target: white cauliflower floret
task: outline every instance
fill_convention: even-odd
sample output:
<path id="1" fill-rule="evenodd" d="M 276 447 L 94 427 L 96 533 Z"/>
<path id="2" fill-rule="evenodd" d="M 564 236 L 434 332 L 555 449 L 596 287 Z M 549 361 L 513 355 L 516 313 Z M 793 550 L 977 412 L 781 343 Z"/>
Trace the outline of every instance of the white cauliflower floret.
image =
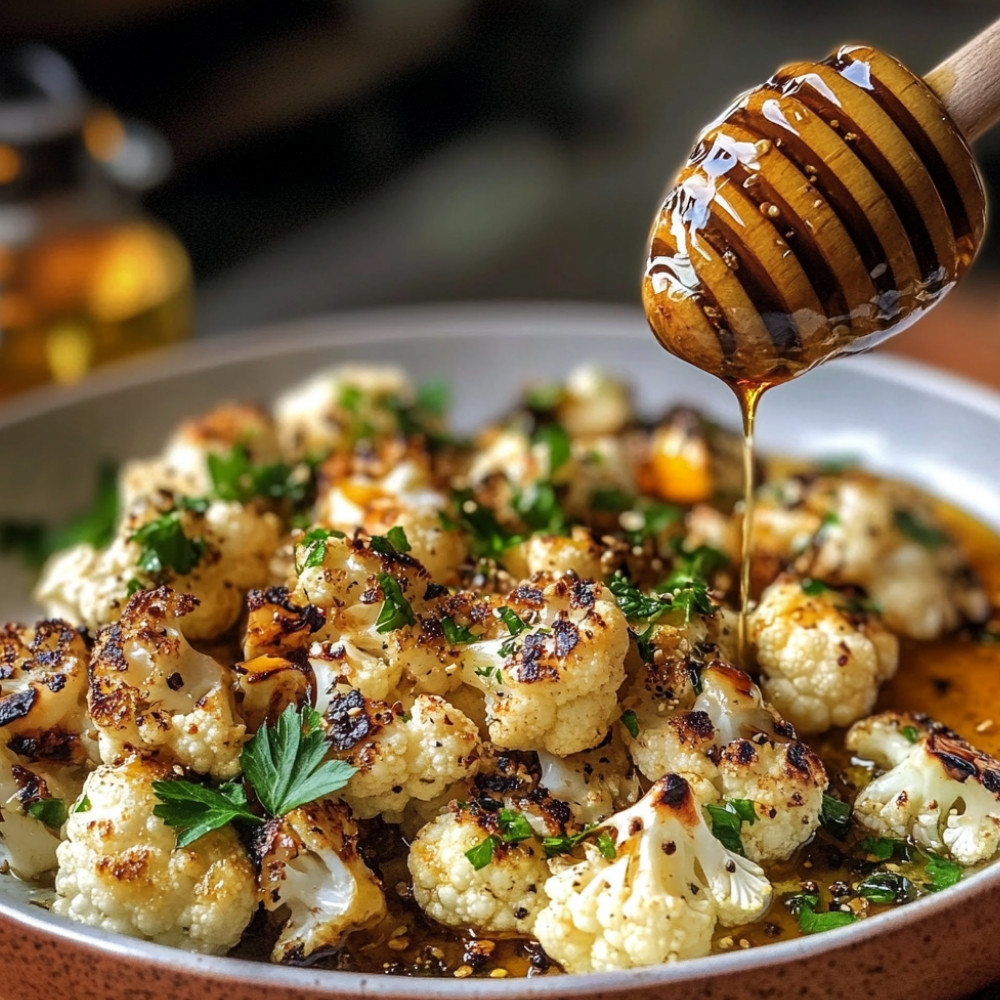
<path id="1" fill-rule="evenodd" d="M 473 776 L 478 768 L 481 744 L 477 727 L 456 708 L 437 696 L 417 695 L 408 711 L 365 699 L 358 691 L 349 690 L 332 698 L 325 717 L 329 726 L 328 737 L 332 747 L 349 763 L 357 768 L 341 794 L 361 819 L 380 815 L 389 822 L 398 822 L 410 799 L 429 801 L 438 797 L 453 783 Z"/>
<path id="2" fill-rule="evenodd" d="M 130 749 L 150 751 L 195 771 L 218 779 L 234 777 L 240 770 L 239 760 L 246 729 L 235 710 L 233 671 L 191 647 L 184 634 L 185 618 L 196 605 L 194 598 L 164 588 L 137 593 L 127 605 L 119 622 L 100 630 L 91 666 L 90 713 L 98 729 L 101 756 L 107 763 Z"/>
<path id="3" fill-rule="evenodd" d="M 316 502 L 316 518 L 321 523 L 352 535 L 359 527 L 370 535 L 386 535 L 393 527 L 404 530 L 410 555 L 421 563 L 435 581 L 446 583 L 456 582 L 462 565 L 469 555 L 464 533 L 444 526 L 440 514 L 448 505 L 448 488 L 433 475 L 429 453 L 417 440 L 393 439 L 383 443 L 376 453 L 362 452 L 335 455 L 322 467 L 320 485 Z"/>
<path id="4" fill-rule="evenodd" d="M 881 684 L 894 675 L 898 662 L 898 639 L 880 623 L 878 616 L 853 603 L 851 597 L 816 582 L 809 584 L 784 576 L 768 587 L 750 617 L 749 637 L 755 648 L 764 694 L 795 727 L 806 733 L 822 732 L 834 726 L 845 726 L 866 715 L 873 708 Z"/>
<path id="5" fill-rule="evenodd" d="M 962 865 L 972 865 L 992 858 L 1000 849 L 1000 762 L 973 747 L 942 725 L 918 715 L 888 712 L 854 723 L 844 740 L 848 750 L 886 770 L 868 783 L 854 801 L 853 818 L 876 835 L 897 839 L 910 839 L 924 848 L 949 855 Z"/>
<path id="6" fill-rule="evenodd" d="M 297 808 L 280 819 L 272 819 L 255 833 L 253 849 L 259 870 L 259 897 L 268 910 L 287 909 L 288 914 L 271 954 L 271 961 L 301 963 L 318 950 L 339 948 L 351 933 L 377 923 L 386 913 L 385 897 L 378 880 L 359 855 L 357 828 L 346 805 L 331 800 L 322 800 Z"/>
<path id="7" fill-rule="evenodd" d="M 119 475 L 119 489 L 122 507 L 127 508 L 139 497 L 152 497 L 162 490 L 190 496 L 205 496 L 211 492 L 213 484 L 208 465 L 209 456 L 226 456 L 238 447 L 245 449 L 248 460 L 255 465 L 276 463 L 282 458 L 273 425 L 266 413 L 257 407 L 238 403 L 225 403 L 197 418 L 182 422 L 168 440 L 161 454 L 154 458 L 134 460 L 125 463 Z"/>
<path id="8" fill-rule="evenodd" d="M 328 453 L 350 451 L 358 440 L 374 441 L 399 434 L 401 430 L 400 410 L 418 411 L 423 425 L 437 416 L 421 411 L 415 388 L 402 370 L 387 366 L 363 365 L 344 365 L 320 373 L 280 395 L 275 402 L 273 409 L 278 435 L 285 452 L 296 457 L 321 456 Z"/>
<path id="9" fill-rule="evenodd" d="M 544 887 L 551 900 L 535 921 L 534 934 L 547 952 L 569 972 L 633 968 L 708 954 L 716 921 L 731 926 L 756 920 L 766 911 L 774 892 L 759 866 L 727 849 L 714 837 L 703 816 L 701 806 L 684 779 L 670 773 L 658 781 L 638 804 L 610 817 L 597 830 L 614 832 L 614 857 L 592 844 L 586 844 L 584 861 L 553 862 L 554 873 Z"/>
<path id="10" fill-rule="evenodd" d="M 462 676 L 466 683 L 485 692 L 489 734 L 493 743 L 504 749 L 544 749 L 561 757 L 593 747 L 603 740 L 611 723 L 618 717 L 617 691 L 625 676 L 624 660 L 629 648 L 628 624 L 607 588 L 595 581 L 566 576 L 553 580 L 542 577 L 518 587 L 503 599 L 503 605 L 531 626 L 513 638 L 470 643 L 462 648 Z"/>
<path id="11" fill-rule="evenodd" d="M 755 815 L 754 821 L 742 821 L 740 833 L 747 856 L 758 863 L 782 859 L 811 838 L 817 828 L 828 779 L 820 758 L 795 736 L 795 730 L 765 704 L 760 690 L 745 672 L 717 660 L 698 672 L 698 696 L 686 684 L 676 683 L 672 689 L 681 704 L 671 713 L 637 712 L 634 717 L 635 736 L 626 730 L 625 741 L 646 777 L 656 778 L 669 771 L 685 778 L 702 804 L 719 804 L 738 799 L 751 802 Z"/>
<path id="12" fill-rule="evenodd" d="M 45 761 L 26 765 L 0 741 L 0 839 L 4 844 L 10 869 L 21 879 L 36 879 L 57 867 L 56 851 L 60 841 L 60 828 L 65 820 L 67 809 L 77 797 L 83 784 L 85 773 L 83 769 Z"/>
<path id="13" fill-rule="evenodd" d="M 8 624 L 0 630 L 0 662 L 3 666 L 0 682 L 0 741 L 16 753 L 31 760 L 44 759 L 81 763 L 89 757 L 97 758 L 87 711 L 89 649 L 82 635 L 65 620 L 46 620 L 30 626 Z"/>
<path id="14" fill-rule="evenodd" d="M 64 830 L 65 840 L 59 845 L 54 912 L 95 927 L 200 952 L 222 954 L 235 947 L 257 906 L 254 869 L 234 830 L 229 825 L 206 834 L 185 848 L 175 848 L 176 832 L 154 814 L 153 782 L 174 777 L 170 765 L 134 756 L 114 765 L 102 765 L 87 778 L 78 809 L 71 810 Z"/>
<path id="15" fill-rule="evenodd" d="M 463 810 L 453 804 L 452 808 L 423 827 L 411 845 L 407 862 L 413 881 L 414 898 L 426 915 L 444 925 L 489 934 L 531 934 L 536 915 L 548 900 L 543 888 L 549 872 L 540 841 L 535 835 L 513 842 L 507 841 L 501 813 L 488 812 L 475 805 Z M 485 863 L 477 868 L 467 855 L 470 850 L 485 855 Z"/>
<path id="16" fill-rule="evenodd" d="M 634 418 L 630 388 L 626 384 L 592 365 L 583 365 L 571 371 L 557 392 L 549 392 L 553 397 L 553 414 L 560 424 L 574 437 L 586 437 L 620 434 Z M 529 399 L 533 395 L 529 387 Z"/>
<path id="17" fill-rule="evenodd" d="M 797 573 L 834 584 L 860 586 L 881 610 L 886 626 L 895 633 L 919 640 L 931 640 L 967 621 L 984 621 L 989 611 L 989 601 L 955 541 L 943 529 L 931 504 L 915 488 L 855 470 L 836 476 L 795 477 L 764 488 L 755 509 L 754 546 L 760 557 L 792 565 Z"/>
<path id="18" fill-rule="evenodd" d="M 569 535 L 556 535 L 534 534 L 507 549 L 503 555 L 504 566 L 515 579 L 527 579 L 536 574 L 556 576 L 572 573 L 584 579 L 602 579 L 609 574 L 614 567 L 608 565 L 608 545 L 587 528 L 577 525 L 572 528 Z"/>
<path id="19" fill-rule="evenodd" d="M 214 639 L 228 629 L 239 617 L 247 590 L 267 585 L 270 561 L 280 542 L 280 522 L 273 513 L 262 513 L 236 502 L 182 503 L 178 507 L 172 494 L 161 494 L 154 501 L 140 500 L 128 510 L 108 548 L 98 551 L 88 544 L 77 545 L 53 556 L 44 569 L 34 596 L 51 615 L 79 623 L 93 631 L 116 620 L 134 587 L 168 585 L 181 592 L 194 594 L 201 601 L 186 627 L 191 639 Z"/>
<path id="20" fill-rule="evenodd" d="M 544 750 L 536 751 L 541 771 L 538 784 L 552 796 L 568 804 L 577 823 L 586 826 L 601 821 L 617 810 L 634 803 L 639 796 L 640 787 L 638 774 L 619 739 L 612 738 L 596 748 L 564 757 L 559 757 Z"/>

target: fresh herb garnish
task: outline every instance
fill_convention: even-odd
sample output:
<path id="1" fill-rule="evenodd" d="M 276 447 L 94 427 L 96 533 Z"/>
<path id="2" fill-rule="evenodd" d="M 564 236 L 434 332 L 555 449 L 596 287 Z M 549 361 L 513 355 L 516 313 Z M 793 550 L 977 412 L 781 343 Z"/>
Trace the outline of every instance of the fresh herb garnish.
<path id="1" fill-rule="evenodd" d="M 307 464 L 291 465 L 282 462 L 253 464 L 247 445 L 237 444 L 227 454 L 208 454 L 207 465 L 212 484 L 212 494 L 222 500 L 245 503 L 258 498 L 273 500 L 286 500 L 293 504 L 303 503 L 311 488 L 313 471 Z"/>
<path id="2" fill-rule="evenodd" d="M 879 861 L 886 861 L 892 858 L 899 850 L 904 857 L 908 847 L 904 842 L 882 837 L 868 835 L 860 841 L 860 848 L 867 854 Z"/>
<path id="3" fill-rule="evenodd" d="M 446 640 L 450 643 L 454 645 L 471 643 L 477 641 L 479 637 L 468 628 L 457 624 L 449 615 L 442 615 L 440 621 Z"/>
<path id="4" fill-rule="evenodd" d="M 612 487 L 594 489 L 590 496 L 590 507 L 596 511 L 608 511 L 618 513 L 631 509 L 636 502 L 636 498 L 631 494 L 627 493 L 620 489 Z"/>
<path id="5" fill-rule="evenodd" d="M 269 817 L 280 817 L 298 807 L 328 795 L 344 786 L 357 769 L 340 760 L 324 761 L 328 746 L 318 713 L 307 706 L 298 712 L 293 704 L 283 711 L 274 727 L 263 725 L 244 747 L 240 759 L 243 774 Z M 182 779 L 153 782 L 153 790 L 159 801 L 152 811 L 169 826 L 178 828 L 177 847 L 184 847 L 208 832 L 235 820 L 255 824 L 263 822 L 248 806 L 245 788 L 239 779 L 231 780 L 216 788 Z"/>
<path id="6" fill-rule="evenodd" d="M 849 834 L 851 826 L 850 822 L 851 804 L 843 801 L 824 791 L 820 815 L 820 823 L 826 831 L 839 840 L 845 840 Z"/>
<path id="7" fill-rule="evenodd" d="M 306 533 L 295 545 L 294 565 L 296 573 L 302 573 L 304 569 L 322 566 L 325 558 L 327 540 L 331 538 L 342 539 L 346 537 L 344 533 L 336 530 L 320 528 L 314 528 Z"/>
<path id="8" fill-rule="evenodd" d="M 602 856 L 608 860 L 613 860 L 617 854 L 614 837 L 606 830 L 598 830 L 597 824 L 593 824 L 576 833 L 549 836 L 543 837 L 542 844 L 546 857 L 551 857 L 559 854 L 568 853 L 581 843 L 597 834 L 595 842 Z"/>
<path id="9" fill-rule="evenodd" d="M 818 596 L 826 592 L 830 589 L 828 585 L 822 581 L 814 578 L 804 578 L 801 582 L 801 588 L 804 594 L 808 596 Z"/>
<path id="10" fill-rule="evenodd" d="M 371 536 L 370 543 L 372 550 L 381 555 L 390 556 L 409 552 L 411 548 L 403 528 L 399 526 L 393 526 L 384 536 L 376 535 Z"/>
<path id="11" fill-rule="evenodd" d="M 546 449 L 548 457 L 548 477 L 553 477 L 570 459 L 572 454 L 570 437 L 566 430 L 560 425 L 555 423 L 541 425 L 532 436 L 532 443 L 541 445 Z"/>
<path id="12" fill-rule="evenodd" d="M 961 866 L 950 860 L 928 852 L 925 866 L 925 870 L 930 882 L 925 884 L 925 888 L 932 892 L 940 891 L 956 884 L 962 879 L 963 873 Z"/>
<path id="13" fill-rule="evenodd" d="M 657 536 L 677 522 L 683 516 L 683 509 L 676 505 L 643 497 L 634 504 L 629 513 L 638 516 L 640 522 L 638 526 L 630 524 L 625 533 L 626 540 L 633 546 L 642 545 L 644 538 Z"/>
<path id="14" fill-rule="evenodd" d="M 857 916 L 853 912 L 838 910 L 834 910 L 818 913 L 815 908 L 819 902 L 819 896 L 812 893 L 798 893 L 787 898 L 786 904 L 797 917 L 801 931 L 806 934 L 818 933 L 853 923 L 857 920 Z"/>
<path id="15" fill-rule="evenodd" d="M 75 804 L 70 811 L 73 813 L 77 813 L 89 811 L 91 808 L 91 802 L 87 795 L 83 795 Z"/>
<path id="16" fill-rule="evenodd" d="M 635 711 L 629 709 L 622 713 L 621 722 L 633 738 L 637 738 L 640 730 L 638 720 Z"/>
<path id="17" fill-rule="evenodd" d="M 570 522 L 560 504 L 556 489 L 550 481 L 542 479 L 530 483 L 523 488 L 515 490 L 512 499 L 512 505 L 530 531 L 554 535 L 568 534 Z"/>
<path id="18" fill-rule="evenodd" d="M 626 618 L 635 621 L 639 620 L 651 622 L 656 620 L 672 608 L 670 602 L 658 596 L 648 596 L 644 594 L 628 580 L 622 571 L 618 570 L 606 581 L 608 587 Z"/>
<path id="19" fill-rule="evenodd" d="M 502 843 L 514 845 L 533 836 L 533 831 L 525 816 L 516 810 L 502 808 L 497 815 L 498 834 L 491 834 L 478 844 L 464 853 L 476 871 L 486 867 L 492 860 L 496 848 Z"/>
<path id="20" fill-rule="evenodd" d="M 915 898 L 918 893 L 917 888 L 910 879 L 898 872 L 892 871 L 877 871 L 868 875 L 858 883 L 857 890 L 859 895 L 875 904 L 895 904 L 907 902 Z"/>
<path id="21" fill-rule="evenodd" d="M 60 828 L 67 819 L 68 812 L 65 800 L 61 798 L 41 798 L 30 802 L 26 807 L 27 814 L 54 829 Z"/>
<path id="22" fill-rule="evenodd" d="M 727 849 L 744 857 L 744 850 L 741 837 L 741 827 L 744 822 L 751 825 L 756 822 L 757 816 L 753 801 L 744 799 L 724 800 L 723 805 L 713 804 L 706 804 L 705 809 L 709 816 L 713 834 Z"/>
<path id="23" fill-rule="evenodd" d="M 442 525 L 447 530 L 460 529 L 468 534 L 471 554 L 477 558 L 500 558 L 509 547 L 521 540 L 521 537 L 508 531 L 500 524 L 492 510 L 477 501 L 470 490 L 459 490 L 452 494 L 456 516 L 453 518 L 446 514 L 441 514 Z"/>
<path id="24" fill-rule="evenodd" d="M 529 624 L 524 621 L 510 608 L 506 606 L 502 606 L 497 609 L 496 614 L 505 625 L 513 638 L 529 628 Z"/>
<path id="25" fill-rule="evenodd" d="M 917 728 L 912 725 L 905 725 L 899 728 L 900 733 L 910 744 L 916 744 L 920 738 L 920 734 Z"/>
<path id="26" fill-rule="evenodd" d="M 402 627 L 415 624 L 416 620 L 412 607 L 404 595 L 398 581 L 388 574 L 383 572 L 378 574 L 378 582 L 383 594 L 384 601 L 376 622 L 376 631 L 380 633 L 387 633 Z"/>
<path id="27" fill-rule="evenodd" d="M 932 550 L 939 548 L 948 541 L 948 535 L 940 529 L 920 519 L 911 511 L 907 509 L 901 508 L 893 511 L 894 525 L 900 533 L 924 547 Z"/>
<path id="28" fill-rule="evenodd" d="M 191 572 L 201 559 L 205 549 L 205 541 L 200 537 L 189 538 L 184 531 L 182 520 L 182 512 L 189 509 L 202 514 L 207 508 L 207 501 L 199 499 L 178 498 L 177 506 L 143 525 L 129 536 L 129 540 L 137 543 L 141 547 L 136 566 L 149 576 L 155 578 L 168 570 L 182 576 Z"/>

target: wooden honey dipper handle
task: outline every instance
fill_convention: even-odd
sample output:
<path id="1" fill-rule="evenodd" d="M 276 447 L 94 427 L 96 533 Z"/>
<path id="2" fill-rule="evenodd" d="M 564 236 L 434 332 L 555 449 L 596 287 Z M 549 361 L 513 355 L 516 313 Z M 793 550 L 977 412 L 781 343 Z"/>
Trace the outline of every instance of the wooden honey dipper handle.
<path id="1" fill-rule="evenodd" d="M 924 81 L 941 100 L 957 126 L 968 141 L 972 142 L 1000 120 L 1000 19 L 992 24 L 924 77 Z"/>

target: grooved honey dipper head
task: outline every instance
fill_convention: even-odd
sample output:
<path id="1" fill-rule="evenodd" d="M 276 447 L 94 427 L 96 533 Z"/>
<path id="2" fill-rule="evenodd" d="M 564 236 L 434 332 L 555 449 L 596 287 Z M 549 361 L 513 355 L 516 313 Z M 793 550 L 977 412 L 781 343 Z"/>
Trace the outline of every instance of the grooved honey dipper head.
<path id="1" fill-rule="evenodd" d="M 832 357 L 865 350 L 914 321 L 952 287 L 973 260 L 986 228 L 983 186 L 966 141 L 928 86 L 893 58 L 870 47 L 848 45 L 821 63 L 798 63 L 785 67 L 759 88 L 744 95 L 701 137 L 654 221 L 643 285 L 644 307 L 654 333 L 667 350 L 732 384 L 764 386 L 781 383 Z"/>

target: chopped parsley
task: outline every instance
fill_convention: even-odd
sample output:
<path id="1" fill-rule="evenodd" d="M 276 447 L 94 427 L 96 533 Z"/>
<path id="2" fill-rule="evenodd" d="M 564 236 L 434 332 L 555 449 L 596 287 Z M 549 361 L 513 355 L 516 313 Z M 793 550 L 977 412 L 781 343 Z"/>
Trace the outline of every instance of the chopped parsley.
<path id="1" fill-rule="evenodd" d="M 41 798 L 30 802 L 26 807 L 27 814 L 54 829 L 58 829 L 65 823 L 68 813 L 66 802 L 61 798 Z"/>
<path id="2" fill-rule="evenodd" d="M 300 806 L 331 794 L 344 786 L 357 769 L 341 760 L 324 761 L 329 746 L 317 712 L 306 706 L 300 711 L 289 704 L 279 717 L 276 726 L 263 725 L 244 747 L 240 759 L 243 776 L 268 816 L 280 817 Z M 168 825 L 178 829 L 177 848 L 187 846 L 205 834 L 234 821 L 257 825 L 264 819 L 250 809 L 243 781 L 234 779 L 215 787 L 183 779 L 154 781 L 153 791 L 159 801 L 152 811 Z"/>
<path id="3" fill-rule="evenodd" d="M 708 804 L 704 807 L 709 817 L 713 834 L 727 849 L 742 856 L 745 856 L 741 835 L 741 829 L 744 822 L 751 825 L 756 822 L 757 816 L 753 801 L 744 799 L 724 800 L 722 805 Z"/>
<path id="4" fill-rule="evenodd" d="M 875 871 L 870 874 L 860 881 L 857 886 L 858 895 L 876 904 L 898 904 L 910 901 L 918 895 L 918 889 L 910 879 L 898 872 L 892 871 Z"/>
<path id="5" fill-rule="evenodd" d="M 442 615 L 440 621 L 446 640 L 450 643 L 454 645 L 471 643 L 477 641 L 479 637 L 468 628 L 458 624 L 449 615 Z"/>
<path id="6" fill-rule="evenodd" d="M 548 475 L 551 479 L 571 458 L 571 440 L 569 435 L 563 427 L 555 422 L 543 425 L 536 430 L 532 436 L 532 443 L 541 445 L 546 449 L 548 456 Z"/>
<path id="7" fill-rule="evenodd" d="M 495 850 L 501 843 L 514 845 L 533 836 L 532 828 L 524 815 L 516 810 L 502 808 L 497 815 L 498 834 L 491 834 L 478 844 L 464 853 L 476 871 L 485 867 L 492 861 Z"/>
<path id="8" fill-rule="evenodd" d="M 237 444 L 227 454 L 208 454 L 207 465 L 212 484 L 212 494 L 222 500 L 246 503 L 255 499 L 286 500 L 295 505 L 303 503 L 312 488 L 314 470 L 307 464 L 290 465 L 282 462 L 253 464 L 246 444 Z"/>
<path id="9" fill-rule="evenodd" d="M 822 581 L 814 578 L 805 578 L 801 580 L 801 586 L 803 593 L 809 596 L 818 596 L 830 590 L 828 585 Z"/>
<path id="10" fill-rule="evenodd" d="M 294 564 L 296 573 L 301 573 L 304 569 L 322 566 L 325 556 L 327 539 L 336 538 L 342 539 L 346 537 L 344 533 L 336 530 L 320 528 L 314 528 L 306 533 L 295 545 L 295 551 Z"/>
<path id="11" fill-rule="evenodd" d="M 660 596 L 648 596 L 644 594 L 628 580 L 622 571 L 618 570 L 606 581 L 609 589 L 626 618 L 633 621 L 640 620 L 653 622 L 671 609 L 671 603 Z"/>
<path id="12" fill-rule="evenodd" d="M 846 839 L 850 831 L 851 825 L 850 821 L 851 811 L 850 803 L 843 801 L 824 791 L 820 815 L 820 823 L 825 830 L 837 839 L 842 841 Z"/>
<path id="13" fill-rule="evenodd" d="M 491 509 L 479 503 L 474 497 L 471 490 L 459 490 L 454 492 L 453 499 L 456 514 L 454 518 L 444 513 L 440 514 L 443 527 L 447 530 L 460 529 L 469 536 L 470 552 L 477 558 L 487 558 L 498 559 L 512 545 L 521 540 L 521 537 L 505 529 L 499 522 Z"/>
<path id="14" fill-rule="evenodd" d="M 916 744 L 920 738 L 920 734 L 917 728 L 912 725 L 905 725 L 900 728 L 899 732 L 909 743 Z"/>
<path id="15" fill-rule="evenodd" d="M 529 624 L 524 621 L 510 608 L 506 606 L 502 606 L 497 609 L 496 614 L 505 625 L 513 638 L 529 628 Z"/>
<path id="16" fill-rule="evenodd" d="M 387 633 L 408 625 L 414 625 L 416 620 L 412 607 L 404 595 L 398 581 L 388 574 L 383 572 L 378 574 L 378 582 L 383 594 L 384 601 L 376 622 L 376 631 L 380 633 Z"/>
<path id="17" fill-rule="evenodd" d="M 177 506 L 142 526 L 129 536 L 129 540 L 137 543 L 141 547 L 136 566 L 154 580 L 168 570 L 182 576 L 191 572 L 200 561 L 205 549 L 205 540 L 200 537 L 189 538 L 185 533 L 182 522 L 182 512 L 187 509 L 203 514 L 207 508 L 207 500 L 178 498 Z"/>
<path id="18" fill-rule="evenodd" d="M 635 711 L 629 709 L 622 713 L 621 721 L 633 739 L 637 738 L 640 730 L 638 720 Z"/>
<path id="19" fill-rule="evenodd" d="M 593 824 L 576 833 L 547 836 L 542 839 L 542 845 L 546 858 L 570 852 L 581 843 L 596 835 L 595 842 L 600 852 L 605 859 L 612 860 L 616 857 L 616 847 L 614 837 L 606 830 L 599 830 L 597 824 Z"/>
<path id="20" fill-rule="evenodd" d="M 816 893 L 798 893 L 787 897 L 786 904 L 797 917 L 800 929 L 805 934 L 819 933 L 853 923 L 859 918 L 853 912 L 841 910 L 815 911 L 820 899 Z"/>
<path id="21" fill-rule="evenodd" d="M 376 535 L 371 536 L 370 543 L 372 550 L 381 555 L 391 556 L 409 552 L 411 548 L 403 528 L 399 526 L 393 526 L 384 536 Z"/>
<path id="22" fill-rule="evenodd" d="M 940 529 L 920 519 L 911 510 L 900 508 L 893 511 L 894 525 L 901 534 L 924 547 L 933 550 L 939 548 L 948 541 L 948 535 Z"/>

